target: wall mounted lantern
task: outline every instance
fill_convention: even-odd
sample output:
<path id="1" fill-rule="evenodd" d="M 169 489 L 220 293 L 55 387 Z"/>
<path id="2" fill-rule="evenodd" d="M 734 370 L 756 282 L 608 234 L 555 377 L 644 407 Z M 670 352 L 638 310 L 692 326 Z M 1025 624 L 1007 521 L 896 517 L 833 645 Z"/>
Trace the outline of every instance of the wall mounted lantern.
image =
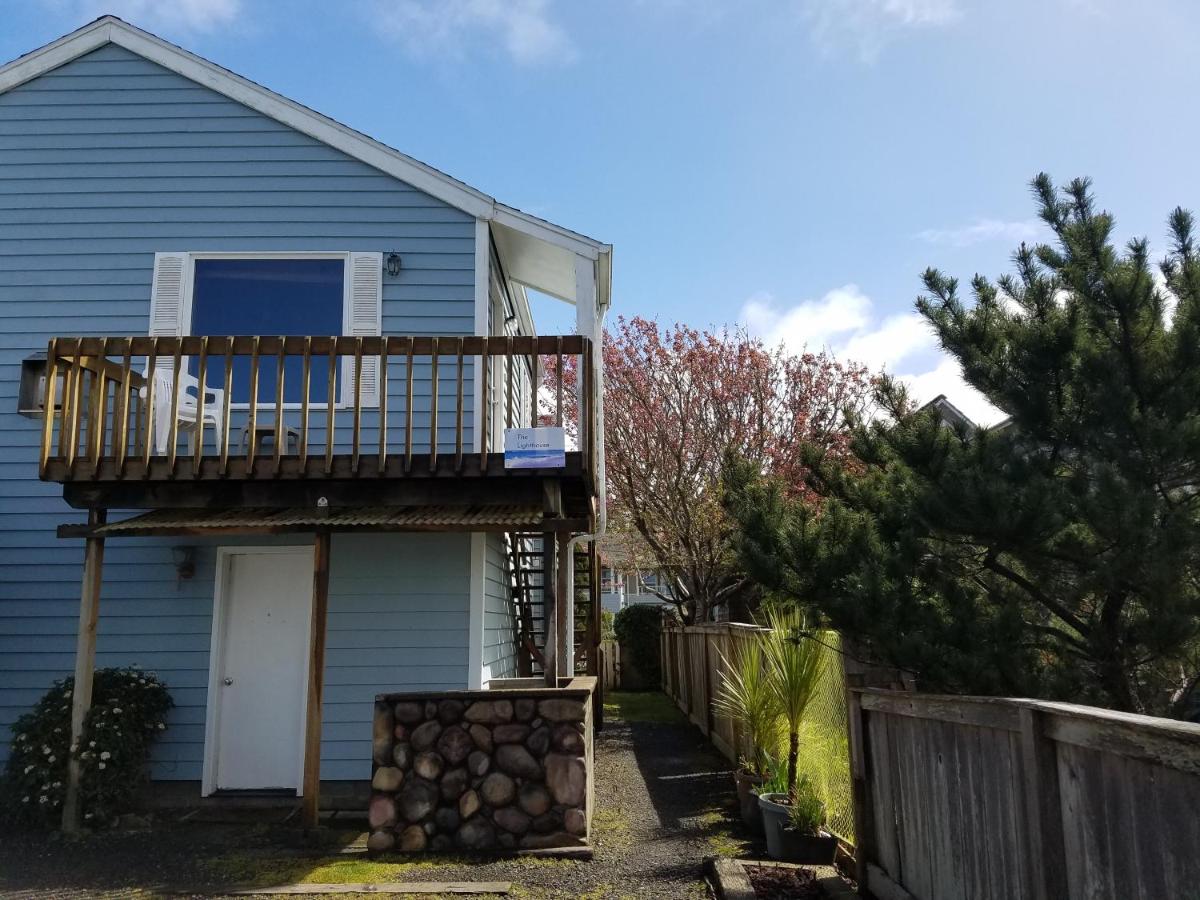
<path id="1" fill-rule="evenodd" d="M 196 569 L 195 560 L 196 551 L 194 546 L 172 546 L 172 554 L 178 578 L 183 581 L 192 578 L 195 574 Z"/>
<path id="2" fill-rule="evenodd" d="M 18 396 L 18 413 L 29 418 L 41 418 L 44 414 L 46 388 L 47 356 L 45 352 L 37 352 L 22 360 Z"/>
<path id="3" fill-rule="evenodd" d="M 400 274 L 401 268 L 401 258 L 398 253 L 393 251 L 385 255 L 385 270 L 388 276 L 392 277 L 396 277 Z"/>

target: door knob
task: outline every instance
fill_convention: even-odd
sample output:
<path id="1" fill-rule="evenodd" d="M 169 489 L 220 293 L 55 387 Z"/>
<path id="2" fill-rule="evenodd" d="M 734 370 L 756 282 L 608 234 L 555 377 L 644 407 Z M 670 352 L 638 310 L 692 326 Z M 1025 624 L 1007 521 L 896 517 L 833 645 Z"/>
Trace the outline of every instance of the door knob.
<path id="1" fill-rule="evenodd" d="M 233 684 L 233 679 L 230 677 L 226 677 L 222 680 L 224 685 L 229 686 Z"/>

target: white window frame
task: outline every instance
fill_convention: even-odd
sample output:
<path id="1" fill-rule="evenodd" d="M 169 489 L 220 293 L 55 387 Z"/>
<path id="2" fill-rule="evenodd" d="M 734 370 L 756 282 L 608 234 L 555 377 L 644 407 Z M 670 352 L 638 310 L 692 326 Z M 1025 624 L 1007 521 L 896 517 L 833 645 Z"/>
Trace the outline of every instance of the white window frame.
<path id="1" fill-rule="evenodd" d="M 342 308 L 343 316 L 341 336 L 346 336 L 351 330 L 351 251 L 188 251 L 184 273 L 182 321 L 185 335 L 191 335 L 192 323 L 192 310 L 195 264 L 197 260 L 223 259 L 232 260 L 273 260 L 306 260 L 337 259 L 343 261 L 343 285 Z M 341 378 L 334 410 L 344 410 L 353 407 L 353 398 L 345 396 L 346 379 Z M 328 404 L 323 400 L 315 401 L 310 399 L 309 411 L 325 410 Z M 257 410 L 274 410 L 276 404 L 272 401 L 257 403 Z M 249 403 L 230 402 L 230 410 L 249 410 Z M 300 410 L 303 404 L 284 402 L 284 410 Z"/>

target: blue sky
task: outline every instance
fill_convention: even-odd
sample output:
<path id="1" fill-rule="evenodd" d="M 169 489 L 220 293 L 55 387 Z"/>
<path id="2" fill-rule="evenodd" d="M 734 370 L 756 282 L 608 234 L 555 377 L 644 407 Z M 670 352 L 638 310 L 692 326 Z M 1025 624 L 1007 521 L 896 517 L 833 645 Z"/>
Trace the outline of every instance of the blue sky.
<path id="1" fill-rule="evenodd" d="M 1058 179 L 1092 175 L 1102 204 L 1116 212 L 1122 238 L 1145 233 L 1160 248 L 1166 214 L 1176 204 L 1200 208 L 1194 153 L 1200 130 L 1194 111 L 1200 85 L 1200 4 L 1186 0 L 546 0 L 342 0 L 336 3 L 251 0 L 0 0 L 0 58 L 25 52 L 110 11 L 467 181 L 502 200 L 615 245 L 614 311 L 703 326 L 741 322 L 772 341 L 832 349 L 909 377 L 920 399 L 944 391 L 971 413 L 986 415 L 911 312 L 923 267 L 934 264 L 962 277 L 1003 272 L 1016 243 L 1040 236 L 1026 184 L 1042 168 Z M 570 319 L 543 308 L 543 332 Z"/>

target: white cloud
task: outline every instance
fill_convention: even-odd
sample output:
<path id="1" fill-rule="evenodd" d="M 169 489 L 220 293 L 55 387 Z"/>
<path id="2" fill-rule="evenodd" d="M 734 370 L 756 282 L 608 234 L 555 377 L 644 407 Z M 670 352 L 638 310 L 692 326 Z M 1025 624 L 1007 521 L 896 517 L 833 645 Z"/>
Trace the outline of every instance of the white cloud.
<path id="1" fill-rule="evenodd" d="M 161 29 L 168 31 L 210 31 L 230 24 L 237 20 L 242 11 L 241 0 L 43 0 L 44 5 L 68 17 L 78 25 L 106 14 L 112 14 L 140 27 L 150 30 Z"/>
<path id="2" fill-rule="evenodd" d="M 933 336 L 922 318 L 914 313 L 898 314 L 877 320 L 871 299 L 854 284 L 848 284 L 828 292 L 819 299 L 802 301 L 783 310 L 770 294 L 758 294 L 745 302 L 739 319 L 751 332 L 760 336 L 771 345 L 782 344 L 795 353 L 805 348 L 826 349 L 838 356 L 854 360 L 875 369 L 896 367 L 901 361 L 932 350 L 936 345 Z"/>
<path id="3" fill-rule="evenodd" d="M 570 62 L 576 58 L 576 49 L 565 30 L 551 18 L 549 0 L 376 0 L 376 14 L 385 31 L 400 42 L 410 54 L 421 57 L 446 57 L 463 58 L 469 49 L 477 45 L 485 47 L 498 46 L 516 63 L 526 65 Z"/>
<path id="4" fill-rule="evenodd" d="M 963 380 L 958 364 L 939 350 L 935 337 L 926 321 L 916 312 L 877 316 L 872 300 L 855 285 L 848 284 L 825 293 L 820 299 L 804 300 L 783 309 L 770 293 L 757 293 L 744 303 L 739 320 L 748 330 L 771 345 L 782 344 L 793 352 L 824 349 L 840 358 L 857 362 L 877 371 L 883 369 L 897 375 L 908 387 L 913 399 L 922 404 L 942 394 L 979 424 L 993 424 L 1005 416 Z"/>
<path id="5" fill-rule="evenodd" d="M 981 218 L 968 225 L 945 229 L 925 229 L 914 236 L 927 243 L 949 245 L 955 247 L 966 247 L 985 242 L 1001 240 L 1010 243 L 1026 242 L 1044 239 L 1049 236 L 1049 229 L 1038 220 L 1009 221 Z"/>
<path id="6" fill-rule="evenodd" d="M 872 62 L 887 44 L 906 33 L 917 30 L 946 27 L 962 16 L 957 0 L 800 0 L 800 10 L 811 26 L 814 41 L 823 52 L 831 55 L 848 48 L 857 53 L 862 61 Z"/>

